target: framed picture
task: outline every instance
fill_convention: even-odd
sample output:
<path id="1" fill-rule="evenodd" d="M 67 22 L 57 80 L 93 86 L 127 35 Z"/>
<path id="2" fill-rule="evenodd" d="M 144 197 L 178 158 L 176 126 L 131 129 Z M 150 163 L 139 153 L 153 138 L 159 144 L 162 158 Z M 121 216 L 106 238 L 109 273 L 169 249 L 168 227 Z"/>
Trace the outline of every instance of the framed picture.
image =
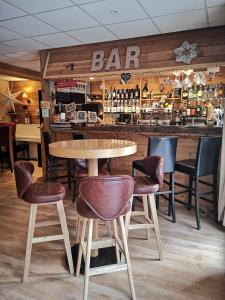
<path id="1" fill-rule="evenodd" d="M 88 111 L 88 122 L 92 123 L 96 123 L 97 121 L 97 113 L 96 112 Z"/>
<path id="2" fill-rule="evenodd" d="M 78 111 L 77 114 L 77 120 L 79 123 L 83 123 L 87 122 L 87 112 L 85 111 Z"/>

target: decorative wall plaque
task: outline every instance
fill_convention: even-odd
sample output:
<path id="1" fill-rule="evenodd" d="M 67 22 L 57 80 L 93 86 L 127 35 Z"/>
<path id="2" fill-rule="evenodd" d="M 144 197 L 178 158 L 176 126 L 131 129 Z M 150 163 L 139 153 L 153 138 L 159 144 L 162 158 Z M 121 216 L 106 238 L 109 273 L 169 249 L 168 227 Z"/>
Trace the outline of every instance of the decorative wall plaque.
<path id="1" fill-rule="evenodd" d="M 129 73 L 122 73 L 121 76 L 121 80 L 119 81 L 123 84 L 126 84 L 130 79 L 131 78 L 131 74 Z"/>
<path id="2" fill-rule="evenodd" d="M 198 53 L 197 47 L 197 43 L 190 44 L 189 42 L 185 41 L 181 46 L 181 47 L 174 49 L 174 53 L 176 54 L 176 61 L 179 62 L 183 62 L 187 64 L 190 64 L 193 59 L 197 57 Z"/>

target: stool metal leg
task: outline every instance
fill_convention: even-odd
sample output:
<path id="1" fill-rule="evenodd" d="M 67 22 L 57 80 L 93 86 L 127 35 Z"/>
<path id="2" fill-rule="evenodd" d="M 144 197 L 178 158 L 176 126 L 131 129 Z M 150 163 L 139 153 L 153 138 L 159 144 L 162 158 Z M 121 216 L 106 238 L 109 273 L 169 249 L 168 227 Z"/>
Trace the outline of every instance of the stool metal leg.
<path id="1" fill-rule="evenodd" d="M 195 180 L 195 211 L 196 215 L 197 229 L 199 230 L 201 229 L 200 220 L 200 213 L 199 198 L 199 182 L 197 177 Z"/>
<path id="2" fill-rule="evenodd" d="M 170 190 L 171 192 L 169 198 L 170 198 L 170 202 L 172 214 L 172 217 L 173 223 L 176 223 L 176 219 L 175 206 L 174 191 L 174 173 L 171 173 L 170 176 Z"/>
<path id="3" fill-rule="evenodd" d="M 23 282 L 25 282 L 28 280 L 28 276 L 30 263 L 31 254 L 33 237 L 34 233 L 35 224 L 37 211 L 37 206 L 36 204 L 32 204 L 30 209 L 30 213 L 28 231 L 27 242 L 25 260 L 24 271 L 23 278 Z"/>
<path id="4" fill-rule="evenodd" d="M 57 207 L 62 231 L 65 245 L 67 256 L 68 263 L 71 275 L 72 274 L 74 274 L 74 270 L 72 256 L 70 244 L 69 235 L 67 225 L 64 208 L 62 200 L 58 202 L 57 203 Z"/>
<path id="5" fill-rule="evenodd" d="M 214 209 L 215 217 L 215 221 L 218 222 L 218 201 L 217 186 L 217 174 L 214 174 L 213 177 L 213 199 Z"/>
<path id="6" fill-rule="evenodd" d="M 189 189 L 188 196 L 188 209 L 191 210 L 192 206 L 192 190 L 193 182 L 193 178 L 190 174 L 189 179 L 189 184 L 188 191 Z"/>
<path id="7" fill-rule="evenodd" d="M 131 265 L 129 253 L 128 247 L 126 234 L 125 230 L 124 221 L 122 216 L 120 216 L 119 219 L 121 231 L 122 239 L 122 241 L 124 248 L 125 257 L 127 265 L 127 270 L 128 274 L 129 282 L 132 298 L 134 300 L 136 300 L 136 295 L 133 280 Z"/>
<path id="8" fill-rule="evenodd" d="M 93 219 L 89 219 L 88 224 L 88 235 L 86 251 L 85 271 L 84 282 L 83 300 L 87 300 L 88 298 L 88 293 L 89 275 L 90 266 L 91 248 L 92 241 L 93 223 Z"/>
<path id="9" fill-rule="evenodd" d="M 159 226 L 158 221 L 157 212 L 155 203 L 155 199 L 154 194 L 149 194 L 148 197 L 152 215 L 152 220 L 154 224 L 154 229 L 156 238 L 157 246 L 159 254 L 159 259 L 162 260 L 163 260 L 162 246 L 161 241 Z"/>

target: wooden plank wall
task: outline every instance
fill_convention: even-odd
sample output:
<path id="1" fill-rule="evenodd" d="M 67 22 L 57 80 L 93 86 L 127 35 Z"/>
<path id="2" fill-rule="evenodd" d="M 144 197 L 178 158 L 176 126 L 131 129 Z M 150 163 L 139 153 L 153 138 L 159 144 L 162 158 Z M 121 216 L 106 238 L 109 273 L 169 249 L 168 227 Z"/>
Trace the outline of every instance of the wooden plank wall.
<path id="1" fill-rule="evenodd" d="M 91 66 L 92 54 L 94 50 L 104 50 L 105 54 L 105 66 L 112 49 L 118 47 L 122 66 L 124 66 L 126 51 L 127 46 L 141 46 L 140 63 L 140 70 L 155 69 L 169 69 L 187 66 L 183 63 L 179 63 L 175 61 L 175 55 L 173 50 L 178 47 L 185 41 L 198 44 L 199 54 L 192 62 L 195 65 L 213 64 L 225 62 L 225 26 L 203 29 L 158 35 L 136 38 L 86 45 L 67 47 L 41 51 L 45 57 L 50 50 L 50 57 L 46 75 L 46 78 L 73 77 L 91 74 Z M 72 63 L 75 65 L 74 70 L 69 70 L 68 65 Z M 97 74 L 102 75 L 107 73 L 101 71 Z M 109 70 L 108 73 L 113 72 L 116 70 Z M 123 68 L 117 72 L 121 73 Z M 130 70 L 134 70 L 133 65 Z M 45 62 L 42 62 L 42 68 Z"/>

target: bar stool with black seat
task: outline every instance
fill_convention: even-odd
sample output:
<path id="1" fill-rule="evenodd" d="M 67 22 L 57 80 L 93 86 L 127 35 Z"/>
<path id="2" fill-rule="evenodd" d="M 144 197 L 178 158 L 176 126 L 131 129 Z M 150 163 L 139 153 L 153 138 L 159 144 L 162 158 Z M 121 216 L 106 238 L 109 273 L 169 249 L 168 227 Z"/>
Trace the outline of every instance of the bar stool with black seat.
<path id="1" fill-rule="evenodd" d="M 78 277 L 80 273 L 81 259 L 83 253 L 85 260 L 85 273 L 84 282 L 83 299 L 86 300 L 88 296 L 88 291 L 89 277 L 92 276 L 116 271 L 127 270 L 132 298 L 132 299 L 136 299 L 129 254 L 125 229 L 123 216 L 131 209 L 131 202 L 134 186 L 132 176 L 122 175 L 117 176 L 103 176 L 87 177 L 82 180 L 79 186 L 79 197 L 77 203 L 77 210 L 79 215 L 83 218 L 83 222 L 79 250 L 76 274 Z M 114 264 L 90 269 L 90 262 L 91 250 L 114 246 L 116 245 L 117 253 L 117 263 Z M 114 226 L 114 238 L 100 239 L 92 242 L 93 222 L 98 220 L 107 221 L 112 221 Z M 118 251 L 118 247 L 125 256 L 125 263 L 120 262 L 120 256 Z M 87 242 L 85 242 L 86 226 L 88 225 L 88 231 Z M 121 232 L 121 240 L 118 234 L 118 222 Z"/>
<path id="2" fill-rule="evenodd" d="M 23 282 L 26 282 L 28 280 L 28 276 L 31 256 L 32 244 L 50 241 L 64 240 L 66 250 L 70 273 L 73 274 L 74 272 L 69 237 L 63 203 L 64 196 L 66 191 L 62 184 L 56 182 L 42 183 L 32 182 L 32 175 L 34 171 L 34 167 L 32 163 L 27 161 L 17 161 L 14 167 L 15 173 L 16 185 L 18 197 L 31 205 L 29 223 L 27 241 L 26 251 L 24 272 L 23 277 Z M 49 221 L 45 222 L 36 222 L 36 216 L 38 207 L 42 205 L 49 205 L 54 203 L 57 207 L 60 221 L 60 223 L 53 222 Z M 57 224 L 61 224 L 62 234 L 58 235 L 50 235 L 39 237 L 34 237 L 34 231 L 35 227 L 43 227 Z"/>
<path id="3" fill-rule="evenodd" d="M 164 179 L 164 183 L 169 186 L 167 189 L 161 190 L 156 193 L 156 204 L 158 209 L 159 203 L 159 196 L 169 195 L 168 210 L 168 215 L 171 215 L 172 211 L 172 220 L 175 224 L 176 220 L 175 208 L 174 193 L 174 180 L 175 166 L 177 146 L 178 136 L 153 136 L 148 138 L 148 145 L 147 156 L 163 156 L 165 165 L 164 170 L 164 174 L 169 176 L 169 181 Z M 145 173 L 144 159 L 138 160 L 133 161 L 132 166 L 132 173 L 133 177 L 136 174 L 136 170 L 141 171 L 139 172 Z"/>
<path id="4" fill-rule="evenodd" d="M 52 181 L 67 178 L 68 187 L 70 188 L 71 184 L 72 181 L 73 183 L 74 177 L 74 171 L 75 167 L 71 159 L 65 159 L 58 157 L 52 156 L 49 152 L 49 145 L 51 142 L 51 138 L 49 132 L 45 131 L 43 133 L 43 138 L 45 155 L 45 159 L 46 163 L 45 166 L 46 172 L 46 176 L 45 174 L 46 181 Z M 53 177 L 54 171 L 63 172 L 67 174 L 65 175 L 54 175 Z"/>
<path id="5" fill-rule="evenodd" d="M 163 255 L 160 234 L 157 213 L 155 202 L 155 195 L 163 185 L 164 169 L 164 159 L 159 156 L 148 156 L 143 160 L 144 172 L 147 176 L 134 176 L 134 191 L 133 196 L 142 197 L 143 205 L 143 211 L 132 211 L 128 212 L 126 217 L 125 224 L 127 235 L 127 237 L 130 230 L 146 229 L 147 239 L 150 239 L 150 229 L 153 229 L 155 233 L 158 251 L 159 255 L 159 260 L 163 260 Z M 131 217 L 133 217 L 142 216 L 144 217 L 144 223 L 139 223 L 131 224 L 130 221 Z M 151 220 L 149 216 L 148 205 L 148 201 L 151 212 Z"/>
<path id="6" fill-rule="evenodd" d="M 189 175 L 189 187 L 175 181 L 175 185 L 185 188 L 185 190 L 179 191 L 174 194 L 178 195 L 184 193 L 188 193 L 188 208 L 191 209 L 192 205 L 192 196 L 195 196 L 195 208 L 197 227 L 198 230 L 201 229 L 200 218 L 200 208 L 199 199 L 205 200 L 211 202 L 208 198 L 205 198 L 206 195 L 213 194 L 213 198 L 214 210 L 216 221 L 217 219 L 217 178 L 219 158 L 220 154 L 221 142 L 221 137 L 200 137 L 198 144 L 196 159 L 189 159 L 177 161 L 175 165 L 175 171 L 183 173 Z M 212 187 L 212 191 L 206 192 L 199 192 L 199 183 Z M 213 177 L 213 184 L 199 179 L 199 178 L 210 175 L 214 176 Z M 193 188 L 193 181 L 195 184 L 195 188 Z"/>

